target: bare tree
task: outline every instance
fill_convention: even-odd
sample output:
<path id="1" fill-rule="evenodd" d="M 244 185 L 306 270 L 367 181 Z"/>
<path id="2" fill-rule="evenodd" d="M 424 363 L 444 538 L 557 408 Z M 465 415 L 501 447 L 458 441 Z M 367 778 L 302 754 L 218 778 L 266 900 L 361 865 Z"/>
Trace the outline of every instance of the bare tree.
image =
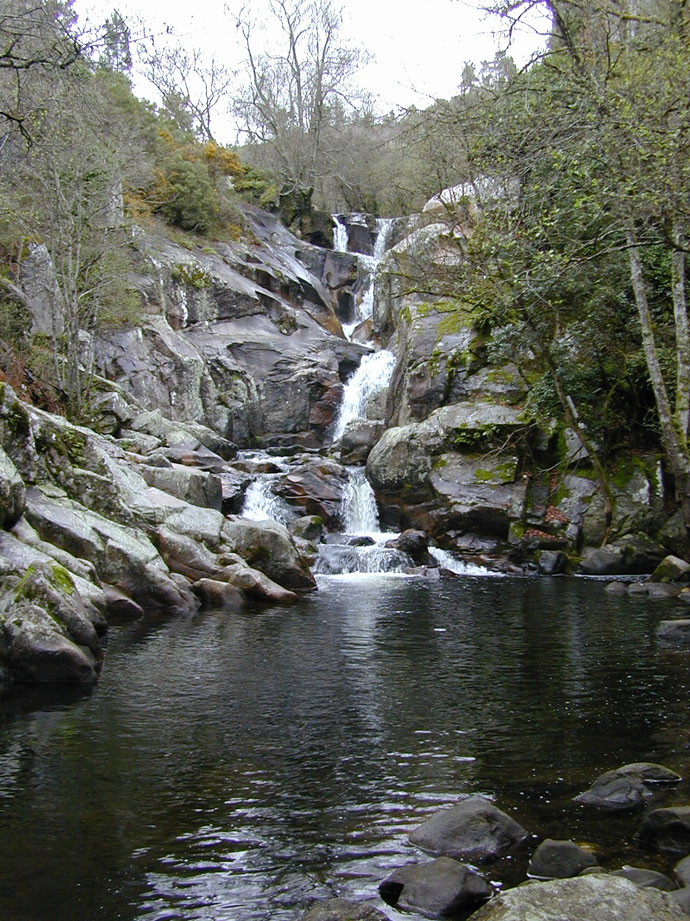
<path id="1" fill-rule="evenodd" d="M 329 0 L 269 0 L 270 22 L 264 25 L 270 32 L 270 51 L 264 43 L 250 2 L 243 8 L 236 22 L 244 43 L 247 78 L 245 88 L 235 100 L 234 109 L 244 135 L 250 144 L 259 145 L 267 166 L 277 172 L 288 189 L 313 190 L 321 177 L 330 170 L 329 153 L 333 140 L 332 128 L 343 108 L 354 108 L 362 102 L 364 95 L 353 87 L 352 78 L 367 59 L 365 53 L 345 40 L 342 34 L 342 12 Z"/>
<path id="2" fill-rule="evenodd" d="M 144 72 L 146 77 L 159 93 L 166 109 L 173 115 L 184 113 L 190 118 L 192 129 L 200 140 L 213 142 L 212 120 L 222 102 L 228 97 L 235 73 L 212 55 L 209 59 L 198 48 L 187 51 L 180 46 L 151 50 L 144 58 Z"/>

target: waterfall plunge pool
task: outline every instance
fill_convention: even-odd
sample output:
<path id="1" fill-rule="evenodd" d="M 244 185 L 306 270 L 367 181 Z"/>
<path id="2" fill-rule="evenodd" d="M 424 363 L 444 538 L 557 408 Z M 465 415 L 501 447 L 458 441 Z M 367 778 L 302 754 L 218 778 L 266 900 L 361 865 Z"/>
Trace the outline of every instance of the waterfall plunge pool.
<path id="1" fill-rule="evenodd" d="M 628 762 L 655 759 L 686 775 L 690 703 L 690 654 L 657 649 L 654 626 L 670 612 L 670 603 L 611 598 L 600 583 L 574 579 L 462 578 L 438 581 L 371 576 L 321 580 L 319 592 L 292 608 L 256 608 L 237 613 L 206 612 L 191 618 L 152 619 L 111 629 L 102 679 L 91 696 L 80 700 L 51 691 L 2 698 L 0 717 L 0 916 L 15 921 L 255 921 L 297 921 L 312 900 L 336 894 L 376 900 L 378 882 L 398 865 L 425 858 L 406 841 L 407 832 L 431 812 L 469 793 L 486 793 L 535 835 L 591 842 L 604 866 L 655 865 L 632 841 L 639 816 L 599 816 L 570 801 L 601 772 Z M 493 879 L 509 884 L 524 877 L 520 861 L 490 870 Z M 667 793 L 676 802 L 690 802 L 688 783 Z M 406 917 L 378 903 L 393 920 Z"/>

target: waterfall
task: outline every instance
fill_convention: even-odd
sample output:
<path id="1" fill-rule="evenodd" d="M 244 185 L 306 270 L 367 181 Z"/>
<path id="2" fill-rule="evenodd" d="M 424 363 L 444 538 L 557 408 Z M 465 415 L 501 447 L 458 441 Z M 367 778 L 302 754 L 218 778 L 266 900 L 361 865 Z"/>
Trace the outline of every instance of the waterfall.
<path id="1" fill-rule="evenodd" d="M 340 215 L 333 214 L 332 217 L 334 224 L 334 252 L 347 253 L 348 249 L 348 231 L 347 226 Z"/>
<path id="2" fill-rule="evenodd" d="M 289 505 L 272 491 L 272 484 L 279 475 L 271 474 L 259 474 L 246 490 L 241 516 L 254 521 L 260 521 L 269 519 L 287 525 L 296 515 Z"/>
<path id="3" fill-rule="evenodd" d="M 457 575 L 485 575 L 496 576 L 496 573 L 478 565 L 464 562 L 455 558 L 452 554 L 437 547 L 429 546 L 429 553 L 434 558 L 441 568 L 446 569 Z"/>
<path id="4" fill-rule="evenodd" d="M 368 481 L 363 467 L 350 467 L 348 471 L 349 477 L 348 484 L 343 494 L 341 515 L 345 532 L 349 534 L 375 534 L 379 532 L 379 519 L 375 496 L 371 486 Z"/>
<path id="5" fill-rule="evenodd" d="M 339 410 L 334 429 L 334 440 L 339 440 L 342 436 L 348 423 L 355 419 L 366 417 L 366 409 L 370 398 L 388 386 L 392 376 L 396 360 L 393 353 L 385 350 L 381 350 L 364 356 L 357 370 L 349 380 L 344 388 L 343 399 Z"/>

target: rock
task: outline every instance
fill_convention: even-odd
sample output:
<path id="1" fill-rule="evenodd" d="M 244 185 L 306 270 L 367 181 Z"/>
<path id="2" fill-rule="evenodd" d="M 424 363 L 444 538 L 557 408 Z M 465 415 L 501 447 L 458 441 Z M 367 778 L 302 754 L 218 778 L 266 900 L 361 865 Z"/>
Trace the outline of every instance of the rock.
<path id="1" fill-rule="evenodd" d="M 248 597 L 256 600 L 281 604 L 290 604 L 299 600 L 299 595 L 279 585 L 263 573 L 251 568 L 243 560 L 235 563 L 227 565 L 217 573 L 216 578 L 227 582 L 239 589 Z"/>
<path id="2" fill-rule="evenodd" d="M 471 868 L 448 857 L 441 857 L 429 863 L 409 865 L 396 870 L 379 885 L 379 893 L 384 901 L 404 911 L 417 911 L 429 917 L 452 915 L 458 912 L 471 910 L 489 899 L 492 894 L 492 888 L 481 875 Z"/>
<path id="3" fill-rule="evenodd" d="M 25 500 L 25 485 L 14 464 L 2 448 L 0 448 L 0 528 L 10 528 L 16 523 L 23 513 Z"/>
<path id="4" fill-rule="evenodd" d="M 102 652 L 96 632 L 84 609 L 81 598 L 73 580 L 67 570 L 57 564 L 32 563 L 21 578 L 6 578 L 0 604 L 0 663 L 14 680 L 32 683 L 50 683 L 90 684 L 95 682 L 102 663 Z"/>
<path id="5" fill-rule="evenodd" d="M 690 563 L 677 557 L 672 555 L 667 555 L 659 564 L 652 574 L 651 579 L 652 582 L 666 583 L 671 582 L 690 582 Z"/>
<path id="6" fill-rule="evenodd" d="M 561 921 L 568 919 L 580 921 L 667 921 L 687 921 L 687 916 L 682 908 L 667 894 L 651 889 L 642 890 L 630 881 L 607 874 L 592 874 L 572 879 L 535 883 L 506 891 L 472 915 L 472 921 Z"/>
<path id="7" fill-rule="evenodd" d="M 679 861 L 674 867 L 674 873 L 684 886 L 690 886 L 690 856 L 688 856 Z"/>
<path id="8" fill-rule="evenodd" d="M 156 545 L 164 561 L 171 571 L 185 576 L 194 581 L 204 578 L 214 576 L 220 567 L 216 556 L 208 550 L 202 543 L 191 538 L 177 533 L 164 525 L 158 528 L 154 537 Z"/>
<path id="9" fill-rule="evenodd" d="M 100 579 L 121 589 L 144 607 L 152 606 L 174 612 L 194 610 L 196 606 L 191 596 L 185 596 L 169 578 L 167 568 L 152 543 L 142 534 L 112 521 L 67 499 L 55 500 L 43 495 L 38 489 L 32 488 L 27 493 L 26 517 L 43 539 L 79 557 L 84 557 L 93 563 Z"/>
<path id="10" fill-rule="evenodd" d="M 225 581 L 203 578 L 192 584 L 191 590 L 200 599 L 203 608 L 227 610 L 238 610 L 244 605 L 244 595 L 239 589 Z"/>
<path id="11" fill-rule="evenodd" d="M 382 436 L 384 429 L 383 422 L 373 420 L 357 419 L 348 424 L 340 441 L 340 458 L 343 463 L 351 465 L 361 465 L 365 464 L 368 456 L 374 446 Z"/>
<path id="12" fill-rule="evenodd" d="M 655 784 L 675 783 L 682 779 L 679 775 L 660 764 L 642 762 L 629 764 L 601 775 L 588 790 L 574 797 L 574 801 L 608 810 L 623 810 L 635 808 L 650 798 L 654 794 L 652 789 Z"/>
<path id="13" fill-rule="evenodd" d="M 674 806 L 654 810 L 646 816 L 636 834 L 637 840 L 644 845 L 658 851 L 666 853 L 684 855 L 690 853 L 690 806 Z"/>
<path id="14" fill-rule="evenodd" d="M 373 906 L 363 902 L 353 902 L 337 898 L 318 903 L 310 908 L 303 917 L 301 921 L 388 921 L 387 916 Z"/>
<path id="15" fill-rule="evenodd" d="M 642 889 L 651 888 L 669 892 L 677 889 L 676 883 L 660 872 L 644 868 L 625 866 L 620 869 L 612 871 L 610 875 L 629 879 Z"/>
<path id="16" fill-rule="evenodd" d="M 684 644 L 690 644 L 690 619 L 678 619 L 674 620 L 665 620 L 660 623 L 657 628 L 657 636 L 661 642 L 665 643 Z"/>
<path id="17" fill-rule="evenodd" d="M 240 471 L 233 469 L 226 469 L 218 474 L 221 485 L 221 511 L 224 516 L 239 514 L 243 508 L 245 494 L 247 489 L 251 482 L 251 478 Z"/>
<path id="18" fill-rule="evenodd" d="M 627 588 L 625 584 L 621 582 L 614 581 L 606 585 L 605 591 L 609 594 L 619 596 L 623 596 L 628 594 Z"/>
<path id="19" fill-rule="evenodd" d="M 325 459 L 316 459 L 295 467 L 278 481 L 275 490 L 285 501 L 309 515 L 317 515 L 327 527 L 339 527 L 343 494 L 348 482 L 347 471 L 338 463 Z"/>
<path id="20" fill-rule="evenodd" d="M 323 520 L 316 514 L 311 516 L 305 516 L 291 522 L 288 529 L 293 538 L 299 538 L 316 543 L 320 542 L 324 529 Z"/>
<path id="21" fill-rule="evenodd" d="M 541 550 L 538 555 L 538 566 L 540 571 L 546 575 L 558 575 L 564 573 L 567 567 L 568 561 L 567 554 L 562 551 L 548 550 Z"/>
<path id="22" fill-rule="evenodd" d="M 177 464 L 172 464 L 167 468 L 156 466 L 142 465 L 138 470 L 148 485 L 166 492 L 196 506 L 221 510 L 223 497 L 221 481 L 218 476 Z"/>
<path id="23" fill-rule="evenodd" d="M 430 556 L 428 549 L 428 545 L 429 541 L 428 537 L 424 532 L 412 529 L 407 529 L 397 538 L 387 542 L 385 546 L 389 548 L 396 549 L 410 556 L 417 566 L 433 565 L 433 560 Z"/>
<path id="24" fill-rule="evenodd" d="M 677 889 L 669 893 L 669 897 L 675 901 L 680 906 L 690 915 L 690 888 L 686 886 L 680 889 Z"/>
<path id="25" fill-rule="evenodd" d="M 279 585 L 298 592 L 308 592 L 316 589 L 316 583 L 307 563 L 299 553 L 287 529 L 275 522 L 269 521 L 257 522 L 241 519 L 228 519 L 224 524 L 222 530 L 223 539 L 229 550 L 238 554 L 253 568 L 258 569 Z"/>
<path id="26" fill-rule="evenodd" d="M 533 855 L 528 866 L 528 876 L 539 879 L 559 879 L 575 877 L 585 869 L 597 865 L 597 861 L 592 853 L 578 846 L 575 842 L 568 840 L 561 840 L 545 839 L 539 846 Z"/>
<path id="27" fill-rule="evenodd" d="M 663 555 L 663 548 L 644 534 L 629 534 L 603 547 L 585 547 L 579 566 L 579 572 L 590 575 L 617 575 L 627 574 L 634 575 L 648 573 L 654 569 Z"/>
<path id="28" fill-rule="evenodd" d="M 107 612 L 109 620 L 136 620 L 142 618 L 144 614 L 143 608 L 139 605 L 128 595 L 116 587 L 110 585 L 104 584 L 103 588 L 107 605 Z"/>
<path id="29" fill-rule="evenodd" d="M 679 588 L 677 584 L 673 583 L 655 583 L 649 582 L 646 595 L 649 599 L 664 600 L 675 598 L 679 593 Z"/>
<path id="30" fill-rule="evenodd" d="M 458 805 L 435 814 L 411 832 L 409 838 L 411 843 L 427 851 L 455 858 L 466 858 L 472 860 L 490 860 L 502 855 L 526 839 L 528 833 L 520 825 L 499 809 L 489 800 L 481 796 L 473 796 L 461 801 Z"/>

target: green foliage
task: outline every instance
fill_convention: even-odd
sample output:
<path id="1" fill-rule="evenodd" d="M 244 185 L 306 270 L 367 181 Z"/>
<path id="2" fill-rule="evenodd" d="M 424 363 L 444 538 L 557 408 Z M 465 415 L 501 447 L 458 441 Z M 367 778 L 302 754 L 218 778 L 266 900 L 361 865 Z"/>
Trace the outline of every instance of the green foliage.
<path id="1" fill-rule="evenodd" d="M 208 232 L 219 214 L 220 206 L 218 193 L 212 182 L 207 167 L 199 161 L 185 160 L 181 154 L 173 154 L 164 164 L 160 174 L 160 182 L 159 187 L 162 199 L 159 210 L 168 222 L 188 230 L 204 233 Z"/>

